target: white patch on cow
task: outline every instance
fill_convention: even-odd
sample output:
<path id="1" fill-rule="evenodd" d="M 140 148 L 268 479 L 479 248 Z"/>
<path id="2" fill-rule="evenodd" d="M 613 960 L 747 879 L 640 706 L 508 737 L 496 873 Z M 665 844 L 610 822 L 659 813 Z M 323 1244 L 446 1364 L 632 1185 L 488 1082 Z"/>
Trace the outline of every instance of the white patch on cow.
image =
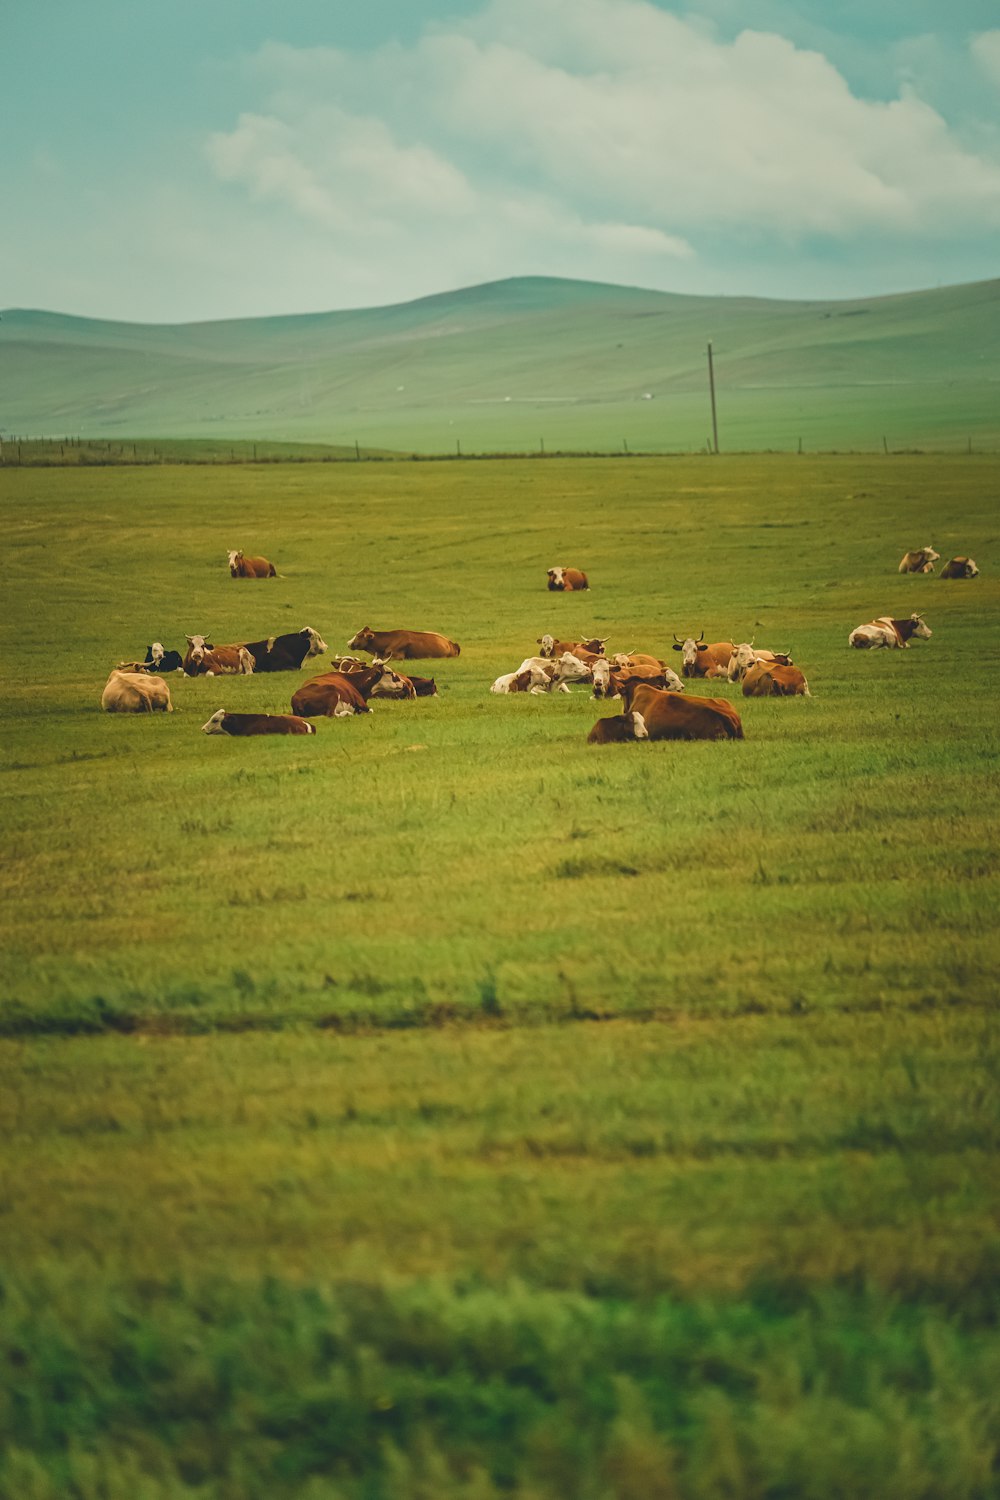
<path id="1" fill-rule="evenodd" d="M 638 710 L 633 710 L 630 715 L 632 723 L 632 730 L 635 739 L 648 739 L 648 732 L 643 715 Z"/>
<path id="2" fill-rule="evenodd" d="M 550 581 L 558 587 L 564 586 L 565 578 L 565 571 L 564 567 L 555 567 L 547 570 Z"/>
<path id="3" fill-rule="evenodd" d="M 226 709 L 219 709 L 202 727 L 202 732 L 209 734 L 221 734 L 226 732 L 222 727 L 222 723 L 226 713 Z"/>
<path id="4" fill-rule="evenodd" d="M 154 642 L 150 647 L 151 664 L 157 668 L 165 655 L 165 650 L 161 642 Z"/>
<path id="5" fill-rule="evenodd" d="M 349 703 L 344 700 L 338 700 L 334 707 L 333 714 L 334 717 L 346 717 L 353 716 L 355 712 L 355 708 Z"/>
<path id="6" fill-rule="evenodd" d="M 550 658 L 554 655 L 555 639 L 551 634 L 547 633 L 537 642 L 540 648 L 539 654 L 543 658 Z"/>
<path id="7" fill-rule="evenodd" d="M 228 553 L 228 565 L 231 571 L 236 565 L 238 559 L 242 557 L 242 551 L 238 550 L 233 550 Z"/>

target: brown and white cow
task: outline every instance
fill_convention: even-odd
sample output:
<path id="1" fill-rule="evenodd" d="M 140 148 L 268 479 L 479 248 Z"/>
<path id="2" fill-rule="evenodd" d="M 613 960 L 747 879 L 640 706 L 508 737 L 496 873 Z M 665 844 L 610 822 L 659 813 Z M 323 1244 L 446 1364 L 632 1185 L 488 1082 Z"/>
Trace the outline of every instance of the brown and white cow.
<path id="1" fill-rule="evenodd" d="M 289 714 L 265 714 L 233 713 L 220 708 L 202 727 L 202 732 L 209 734 L 224 734 L 237 737 L 265 735 L 292 735 L 315 734 L 315 726 L 302 717 Z"/>
<path id="2" fill-rule="evenodd" d="M 537 695 L 550 691 L 555 667 L 550 663 L 536 661 L 524 665 L 516 671 L 500 675 L 490 687 L 490 693 L 496 695 L 506 695 L 520 693 L 530 693 Z"/>
<path id="3" fill-rule="evenodd" d="M 940 579 L 969 579 L 979 575 L 979 568 L 971 557 L 955 557 L 948 561 L 943 567 L 939 575 Z"/>
<path id="4" fill-rule="evenodd" d="M 292 671 L 300 669 L 305 662 L 329 649 L 327 644 L 316 630 L 307 626 L 298 631 L 271 636 L 262 640 L 238 643 L 247 649 L 254 659 L 256 672 Z"/>
<path id="5" fill-rule="evenodd" d="M 290 702 L 293 712 L 306 716 L 344 716 L 355 713 L 369 712 L 368 700 L 387 669 L 383 662 L 366 668 L 361 672 L 343 673 L 329 672 L 308 680 L 297 689 Z"/>
<path id="6" fill-rule="evenodd" d="M 648 684 L 636 681 L 622 687 L 623 718 L 637 712 L 642 718 L 649 740 L 697 740 L 744 739 L 741 717 L 726 700 L 687 696 L 653 687 Z"/>
<path id="7" fill-rule="evenodd" d="M 213 647 L 201 636 L 187 636 L 188 650 L 183 665 L 184 672 L 189 676 L 251 675 L 255 668 L 254 658 L 246 648 L 240 645 Z"/>
<path id="8" fill-rule="evenodd" d="M 634 680 L 644 681 L 658 687 L 682 692 L 686 686 L 671 668 L 648 666 L 626 667 L 613 666 L 608 661 L 597 662 L 592 670 L 594 686 L 593 698 L 620 698 L 622 683 Z"/>
<path id="9" fill-rule="evenodd" d="M 535 642 L 540 647 L 539 655 L 544 658 L 555 658 L 567 652 L 574 654 L 584 653 L 590 655 L 600 656 L 604 654 L 607 638 L 591 638 L 583 641 L 571 642 L 557 640 L 549 632 Z"/>
<path id="10" fill-rule="evenodd" d="M 925 574 L 934 572 L 934 565 L 939 559 L 940 555 L 931 546 L 907 551 L 899 563 L 898 573 L 912 573 Z"/>
<path id="11" fill-rule="evenodd" d="M 636 711 L 601 719 L 596 722 L 587 737 L 587 743 L 593 744 L 624 743 L 630 741 L 649 738 L 642 714 Z"/>
<path id="12" fill-rule="evenodd" d="M 551 591 L 584 591 L 589 589 L 589 584 L 586 572 L 577 569 L 566 567 L 555 567 L 547 569 L 548 579 L 547 587 Z"/>
<path id="13" fill-rule="evenodd" d="M 109 676 L 101 697 L 101 707 L 105 712 L 128 713 L 173 712 L 168 685 L 161 677 L 143 672 L 129 672 L 113 669 Z"/>
<path id="14" fill-rule="evenodd" d="M 648 667 L 661 670 L 666 669 L 666 663 L 661 659 L 650 654 L 635 652 L 620 652 L 613 655 L 610 660 L 614 667 L 620 669 L 630 669 L 642 667 Z"/>
<path id="15" fill-rule="evenodd" d="M 378 658 L 395 660 L 456 657 L 460 655 L 460 645 L 439 633 L 399 629 L 384 631 L 376 631 L 367 626 L 357 632 L 347 644 L 350 651 L 363 651 Z"/>
<path id="16" fill-rule="evenodd" d="M 776 662 L 758 661 L 750 667 L 744 675 L 742 687 L 743 695 L 748 697 L 773 696 L 811 696 L 808 683 L 800 669 L 795 666 Z"/>
<path id="17" fill-rule="evenodd" d="M 912 639 L 929 639 L 933 634 L 920 615 L 914 613 L 907 619 L 895 619 L 891 617 L 881 617 L 855 628 L 849 635 L 849 645 L 858 649 L 889 648 L 908 648 Z"/>
<path id="18" fill-rule="evenodd" d="M 277 576 L 275 566 L 268 559 L 261 557 L 246 557 L 241 550 L 228 552 L 228 561 L 231 577 L 236 578 L 265 578 Z"/>
<path id="19" fill-rule="evenodd" d="M 704 644 L 704 630 L 697 639 L 690 637 L 683 640 L 675 635 L 673 649 L 682 653 L 682 675 L 687 678 L 715 678 L 726 677 L 734 643 L 727 641 Z"/>
<path id="20" fill-rule="evenodd" d="M 741 682 L 751 667 L 757 662 L 769 662 L 792 666 L 792 660 L 789 653 L 778 653 L 762 648 L 755 648 L 753 641 L 735 644 L 728 664 L 727 675 L 730 682 Z"/>

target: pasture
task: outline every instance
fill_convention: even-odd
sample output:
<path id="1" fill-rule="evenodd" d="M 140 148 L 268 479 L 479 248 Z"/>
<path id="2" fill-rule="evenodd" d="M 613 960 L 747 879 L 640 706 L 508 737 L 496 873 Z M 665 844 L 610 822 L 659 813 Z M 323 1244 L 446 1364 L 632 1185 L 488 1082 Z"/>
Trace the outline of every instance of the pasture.
<path id="1" fill-rule="evenodd" d="M 416 1500 L 420 1497 L 653 1500 L 678 1496 L 989 1496 L 997 1487 L 997 868 L 998 460 L 971 457 L 755 457 L 0 471 L 5 537 L 3 816 L 0 1121 L 3 1125 L 0 1494 L 13 1499 Z M 309 738 L 230 740 L 198 732 L 215 709 L 285 712 L 302 673 L 169 681 L 176 713 L 128 719 L 97 707 L 111 666 L 197 631 L 225 643 L 313 625 L 336 653 L 362 625 L 440 630 L 462 643 L 459 659 L 413 665 L 438 681 L 441 696 L 318 724 Z M 744 718 L 743 743 L 585 745 L 593 721 L 616 710 L 576 687 L 569 696 L 492 698 L 487 689 L 548 631 L 673 658 L 672 637 L 700 632 L 790 650 L 814 697 L 746 700 L 728 683 L 688 687 L 731 700 Z M 934 633 L 905 652 L 850 652 L 848 631 L 876 615 L 917 611 Z M 975 556 L 983 575 L 967 583 L 896 574 L 904 549 Z M 275 559 L 279 579 L 231 581 L 225 554 L 237 546 Z M 587 569 L 590 593 L 548 594 L 544 570 L 556 562 Z"/>

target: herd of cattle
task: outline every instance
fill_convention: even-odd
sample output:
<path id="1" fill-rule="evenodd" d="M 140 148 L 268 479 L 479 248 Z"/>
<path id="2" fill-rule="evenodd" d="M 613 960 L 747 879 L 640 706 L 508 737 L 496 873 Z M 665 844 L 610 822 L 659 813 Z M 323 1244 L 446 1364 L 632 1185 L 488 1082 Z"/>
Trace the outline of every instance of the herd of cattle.
<path id="1" fill-rule="evenodd" d="M 808 681 L 787 652 L 756 647 L 755 642 L 704 642 L 704 631 L 696 638 L 674 636 L 673 650 L 680 654 L 679 673 L 657 656 L 639 652 L 606 654 L 607 637 L 565 642 L 548 633 L 537 639 L 538 653 L 492 682 L 493 694 L 569 692 L 571 683 L 590 685 L 594 699 L 620 699 L 623 712 L 597 721 L 587 738 L 590 744 L 636 740 L 743 739 L 741 717 L 724 698 L 684 697 L 686 680 L 721 680 L 740 685 L 745 697 L 810 697 Z M 436 680 L 399 672 L 392 662 L 458 657 L 461 646 L 440 633 L 404 629 L 377 631 L 365 626 L 348 641 L 348 652 L 364 652 L 370 662 L 352 654 L 332 657 L 331 670 L 308 679 L 291 695 L 291 714 L 215 712 L 202 728 L 205 733 L 235 736 L 315 733 L 314 717 L 346 717 L 368 712 L 371 697 L 410 699 L 437 695 Z M 218 646 L 203 635 L 189 635 L 184 655 L 153 642 L 142 661 L 122 662 L 111 671 L 100 702 L 104 711 L 137 713 L 174 710 L 163 673 L 176 672 L 192 678 L 295 671 L 330 648 L 318 632 L 307 625 L 301 631 Z M 848 645 L 859 649 L 908 647 L 912 639 L 930 639 L 931 630 L 917 613 L 904 620 L 883 616 L 854 628 Z M 262 579 L 278 576 L 273 563 L 235 551 L 228 558 L 231 577 Z M 578 569 L 558 567 L 547 570 L 549 591 L 589 590 L 587 574 Z M 928 546 L 905 553 L 899 572 L 932 573 L 940 555 Z M 958 557 L 945 564 L 940 577 L 969 579 L 980 572 L 972 558 Z"/>

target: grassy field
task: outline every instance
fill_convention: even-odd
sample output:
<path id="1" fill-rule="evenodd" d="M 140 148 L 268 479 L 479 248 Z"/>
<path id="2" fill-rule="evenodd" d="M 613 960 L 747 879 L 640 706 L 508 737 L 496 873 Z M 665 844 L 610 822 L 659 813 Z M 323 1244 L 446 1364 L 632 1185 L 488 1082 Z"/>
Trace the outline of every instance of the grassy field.
<path id="1" fill-rule="evenodd" d="M 998 464 L 977 457 L 761 458 L 70 470 L 0 472 L 7 556 L 3 629 L 3 957 L 0 961 L 0 1494 L 7 1500 L 437 1500 L 665 1500 L 669 1497 L 993 1496 L 999 1489 L 997 898 L 998 737 L 990 673 L 997 646 Z M 103 715 L 97 707 L 108 667 L 154 640 L 246 639 L 312 624 L 336 651 L 362 624 L 440 629 L 463 643 L 460 659 L 433 664 L 442 696 L 320 725 L 312 739 L 235 742 L 198 733 L 216 707 L 283 710 L 303 674 L 171 682 L 177 713 L 143 720 Z M 587 729 L 608 710 L 579 689 L 563 699 L 495 699 L 486 689 L 548 630 L 666 654 L 676 631 L 789 647 L 813 686 L 811 700 L 734 700 L 745 720 L 744 743 L 587 747 Z M 852 653 L 847 632 L 875 614 L 924 611 L 934 637 L 904 653 Z M 983 576 L 966 584 L 896 574 L 905 548 L 974 555 Z M 237 545 L 275 558 L 281 578 L 231 582 L 224 555 Z M 548 595 L 544 569 L 557 561 L 588 569 L 589 594 Z"/>
<path id="2" fill-rule="evenodd" d="M 181 436 L 211 444 L 261 438 L 427 454 L 514 453 L 699 452 L 712 438 L 705 345 L 713 341 L 722 451 L 805 451 L 1000 450 L 997 370 L 1000 366 L 1000 280 L 853 301 L 797 302 L 734 297 L 694 297 L 550 278 L 514 278 L 389 307 L 178 326 L 129 325 L 12 309 L 0 321 L 0 406 L 5 432 L 58 438 L 70 433 L 123 442 Z"/>

